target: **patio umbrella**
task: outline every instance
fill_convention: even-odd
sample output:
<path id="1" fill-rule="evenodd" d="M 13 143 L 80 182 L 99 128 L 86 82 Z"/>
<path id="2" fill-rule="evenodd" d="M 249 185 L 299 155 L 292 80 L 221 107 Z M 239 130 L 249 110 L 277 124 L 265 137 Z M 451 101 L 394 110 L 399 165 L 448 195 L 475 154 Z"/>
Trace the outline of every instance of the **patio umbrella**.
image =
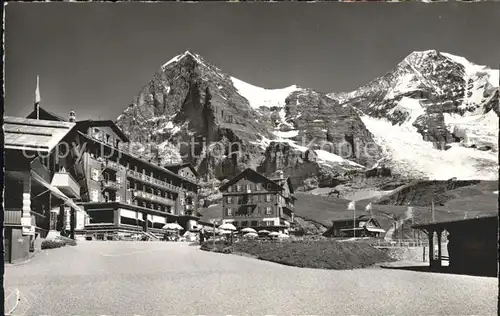
<path id="1" fill-rule="evenodd" d="M 277 237 L 282 238 L 289 238 L 290 236 L 286 234 L 279 234 L 279 236 Z"/>
<path id="2" fill-rule="evenodd" d="M 242 236 L 245 238 L 253 238 L 258 237 L 258 234 L 256 233 L 249 232 L 251 233 L 247 233 Z"/>
<path id="3" fill-rule="evenodd" d="M 162 228 L 162 229 L 169 230 L 183 230 L 183 227 L 176 223 L 169 223 L 165 224 Z"/>
<path id="4" fill-rule="evenodd" d="M 219 232 L 222 236 L 223 235 L 231 234 L 231 231 L 227 230 L 222 230 Z"/>
<path id="5" fill-rule="evenodd" d="M 248 228 L 245 228 L 241 229 L 241 232 L 246 233 L 257 233 L 255 229 L 247 227 Z"/>
<path id="6" fill-rule="evenodd" d="M 266 230 L 261 230 L 257 233 L 262 234 L 270 234 L 270 231 Z"/>
<path id="7" fill-rule="evenodd" d="M 237 230 L 235 226 L 233 224 L 227 223 L 225 224 L 224 224 L 220 226 L 219 225 L 219 229 L 226 230 L 235 231 Z"/>
<path id="8" fill-rule="evenodd" d="M 276 232 L 272 232 L 268 235 L 271 237 L 276 237 L 280 236 L 280 233 Z"/>

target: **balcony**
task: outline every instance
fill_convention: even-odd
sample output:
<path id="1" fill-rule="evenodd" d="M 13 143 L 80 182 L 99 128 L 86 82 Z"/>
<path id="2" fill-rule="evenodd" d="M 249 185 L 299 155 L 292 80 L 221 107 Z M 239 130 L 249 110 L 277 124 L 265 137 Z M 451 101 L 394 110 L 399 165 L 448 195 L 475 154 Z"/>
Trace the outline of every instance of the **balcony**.
<path id="1" fill-rule="evenodd" d="M 163 189 L 173 192 L 179 192 L 180 188 L 171 184 L 165 182 L 144 174 L 133 170 L 128 170 L 127 175 L 130 177 L 150 185 Z"/>
<path id="2" fill-rule="evenodd" d="M 102 162 L 102 166 L 106 171 L 106 169 L 116 171 L 118 171 L 122 169 L 122 166 L 114 161 L 107 160 Z"/>
<path id="3" fill-rule="evenodd" d="M 105 189 L 118 190 L 120 189 L 120 185 L 117 183 L 113 181 L 108 180 L 104 180 L 103 182 L 102 180 L 102 185 Z"/>
<path id="4" fill-rule="evenodd" d="M 135 192 L 135 197 L 144 200 L 157 203 L 162 203 L 160 204 L 171 206 L 175 206 L 175 201 L 173 201 L 173 200 L 149 193 L 143 191 L 137 190 L 133 192 Z"/>
<path id="5" fill-rule="evenodd" d="M 54 174 L 51 183 L 51 185 L 57 188 L 70 198 L 80 199 L 80 187 L 70 174 L 66 172 L 58 172 Z"/>

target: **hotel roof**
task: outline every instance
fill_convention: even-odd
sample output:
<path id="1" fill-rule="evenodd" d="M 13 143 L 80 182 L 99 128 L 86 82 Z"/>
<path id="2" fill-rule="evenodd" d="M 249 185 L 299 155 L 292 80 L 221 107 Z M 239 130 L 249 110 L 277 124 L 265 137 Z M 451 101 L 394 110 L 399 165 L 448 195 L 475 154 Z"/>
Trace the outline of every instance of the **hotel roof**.
<path id="1" fill-rule="evenodd" d="M 5 149 L 23 150 L 49 152 L 68 134 L 75 125 L 74 123 L 58 121 L 41 120 L 15 117 L 5 116 L 4 121 Z"/>

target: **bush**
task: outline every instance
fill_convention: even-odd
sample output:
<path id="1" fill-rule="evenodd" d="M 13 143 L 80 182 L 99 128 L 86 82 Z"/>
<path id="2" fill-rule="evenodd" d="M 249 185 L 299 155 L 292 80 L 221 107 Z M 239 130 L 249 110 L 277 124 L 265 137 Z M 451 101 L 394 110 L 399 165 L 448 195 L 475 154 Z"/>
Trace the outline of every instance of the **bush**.
<path id="1" fill-rule="evenodd" d="M 76 246 L 76 240 L 74 240 L 70 238 L 59 236 L 55 238 L 55 240 L 64 244 L 65 245 Z"/>
<path id="2" fill-rule="evenodd" d="M 41 249 L 51 249 L 63 247 L 66 245 L 65 243 L 57 240 L 44 240 L 41 245 Z"/>
<path id="3" fill-rule="evenodd" d="M 215 242 L 215 246 L 214 248 L 214 243 L 213 241 L 209 241 L 203 242 L 200 248 L 201 250 L 217 252 L 222 253 L 230 253 L 232 252 L 232 248 L 231 244 L 227 241 L 223 240 L 218 240 Z"/>

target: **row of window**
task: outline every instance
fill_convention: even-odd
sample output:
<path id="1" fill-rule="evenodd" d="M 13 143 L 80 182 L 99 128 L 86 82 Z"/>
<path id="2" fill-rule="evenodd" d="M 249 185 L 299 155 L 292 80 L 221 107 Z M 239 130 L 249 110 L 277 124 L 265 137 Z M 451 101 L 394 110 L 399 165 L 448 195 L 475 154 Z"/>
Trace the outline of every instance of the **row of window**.
<path id="1" fill-rule="evenodd" d="M 147 173 L 145 169 L 142 169 L 142 172 L 139 172 L 137 166 L 134 166 L 132 169 L 128 163 L 127 162 L 127 166 L 125 166 L 118 164 L 119 163 L 109 161 L 109 163 L 113 163 L 120 167 L 121 168 L 129 170 L 134 171 L 138 174 L 138 176 L 144 175 L 150 177 L 147 181 L 160 181 L 164 183 L 164 184 L 168 184 L 173 185 L 177 187 L 181 187 L 182 185 L 180 182 L 174 183 L 175 181 L 169 179 L 165 177 L 164 179 L 160 179 L 159 177 L 155 177 L 153 171 L 148 172 Z M 100 170 L 95 168 L 91 168 L 91 178 L 96 180 L 97 181 L 98 181 Z"/>
<path id="2" fill-rule="evenodd" d="M 237 209 L 229 207 L 227 208 L 226 209 L 226 216 L 236 216 L 257 215 L 261 215 L 261 207 L 256 207 L 254 213 L 254 209 L 253 207 L 249 207 L 241 209 Z M 273 213 L 273 207 L 271 206 L 265 206 L 267 207 L 262 207 L 262 209 L 264 213 L 264 215 L 272 215 Z"/>
<path id="3" fill-rule="evenodd" d="M 167 198 L 171 199 L 175 199 L 175 196 L 169 192 L 168 191 L 164 191 L 160 189 L 148 188 L 146 186 L 142 185 L 142 186 L 135 182 L 133 186 L 132 186 L 130 180 L 126 180 L 126 189 L 128 190 L 135 189 L 139 190 L 140 189 L 145 192 L 157 195 L 158 196 Z M 92 168 L 91 175 L 91 179 L 95 181 L 99 181 L 100 176 L 99 175 L 99 170 L 94 168 Z M 121 186 L 122 180 L 120 176 L 116 174 L 115 181 L 121 188 Z M 102 173 L 103 177 L 105 181 L 109 181 L 109 174 L 105 172 Z"/>
<path id="4" fill-rule="evenodd" d="M 138 206 L 147 208 L 164 212 L 171 213 L 171 208 L 172 207 L 154 203 L 133 199 L 135 200 L 127 199 L 126 204 L 133 204 Z M 104 197 L 103 202 L 109 202 L 113 201 L 117 202 L 121 202 L 121 195 L 118 193 L 115 194 L 114 200 L 111 199 L 108 192 L 104 192 Z M 94 202 L 99 202 L 99 189 L 90 189 L 90 200 Z"/>
<path id="5" fill-rule="evenodd" d="M 276 222 L 272 221 L 233 221 L 232 224 L 236 227 L 242 227 L 240 228 L 247 227 L 257 227 L 274 226 Z"/>
<path id="6" fill-rule="evenodd" d="M 263 195 L 243 196 L 226 196 L 226 203 L 231 204 L 241 202 L 247 204 L 251 203 L 268 202 L 272 202 L 272 195 L 270 194 L 261 194 Z"/>
<path id="7" fill-rule="evenodd" d="M 272 185 L 273 184 L 269 183 L 265 186 L 263 184 L 259 183 L 252 184 L 248 183 L 250 184 L 242 185 L 238 184 L 231 186 L 228 187 L 227 192 L 242 192 L 247 191 L 245 192 L 251 191 L 255 189 L 255 191 L 259 191 L 263 190 L 264 186 L 267 190 L 272 190 Z"/>

